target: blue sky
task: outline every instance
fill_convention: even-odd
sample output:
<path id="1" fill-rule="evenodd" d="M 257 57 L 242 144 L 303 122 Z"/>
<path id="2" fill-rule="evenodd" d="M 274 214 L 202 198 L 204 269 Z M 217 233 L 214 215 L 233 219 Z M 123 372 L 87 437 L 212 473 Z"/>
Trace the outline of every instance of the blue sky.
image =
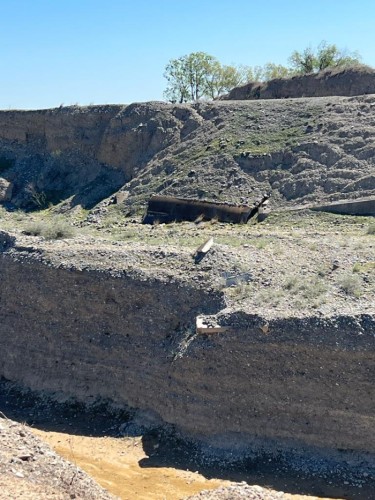
<path id="1" fill-rule="evenodd" d="M 222 64 L 264 65 L 267 61 L 285 65 L 292 50 L 303 50 L 307 45 L 317 46 L 322 40 L 361 54 L 364 62 L 375 67 L 375 0 L 266 0 L 187 0 L 0 0 L 0 58 L 2 66 L 0 86 L 0 109 L 33 109 L 75 104 L 129 103 L 138 101 L 161 100 L 166 84 L 163 73 L 168 60 L 196 51 L 203 51 L 218 58 Z"/>

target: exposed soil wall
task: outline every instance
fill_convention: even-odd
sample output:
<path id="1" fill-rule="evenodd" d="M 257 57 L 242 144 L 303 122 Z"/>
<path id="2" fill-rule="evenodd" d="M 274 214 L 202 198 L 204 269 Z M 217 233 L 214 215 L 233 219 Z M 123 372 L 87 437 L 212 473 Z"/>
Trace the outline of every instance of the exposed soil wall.
<path id="1" fill-rule="evenodd" d="M 48 110 L 26 111 L 0 111 L 0 202 L 12 200 L 15 205 L 26 206 L 30 187 L 37 193 L 43 192 L 47 197 L 48 202 L 56 203 L 73 195 L 77 197 L 75 204 L 91 206 L 116 191 L 134 176 L 136 172 L 158 153 L 196 127 L 200 117 L 188 106 L 172 106 L 162 102 L 141 104 L 58 108 Z"/>
<path id="2" fill-rule="evenodd" d="M 341 96 L 355 96 L 375 93 L 375 72 L 372 68 L 366 67 L 361 68 L 335 69 L 322 71 L 316 74 L 315 73 L 289 78 L 277 78 L 264 83 L 252 82 L 242 86 L 234 88 L 224 99 L 231 100 L 254 99 L 274 99 L 308 97 Z"/>
<path id="3" fill-rule="evenodd" d="M 357 452 L 368 462 L 375 452 L 373 391 L 375 318 L 369 316 L 274 320 L 269 324 L 267 333 L 263 333 L 261 317 L 232 312 L 221 317 L 221 323 L 231 327 L 231 331 L 210 336 L 194 336 L 195 317 L 198 313 L 213 314 L 224 307 L 221 295 L 180 284 L 113 276 L 103 272 L 60 269 L 3 252 L 0 256 L 0 313 L 0 375 L 36 390 L 56 391 L 88 401 L 101 397 L 150 412 L 162 421 L 172 424 L 185 433 L 219 447 L 245 450 L 250 445 L 255 449 L 279 451 L 286 447 L 321 449 L 326 452 Z"/>

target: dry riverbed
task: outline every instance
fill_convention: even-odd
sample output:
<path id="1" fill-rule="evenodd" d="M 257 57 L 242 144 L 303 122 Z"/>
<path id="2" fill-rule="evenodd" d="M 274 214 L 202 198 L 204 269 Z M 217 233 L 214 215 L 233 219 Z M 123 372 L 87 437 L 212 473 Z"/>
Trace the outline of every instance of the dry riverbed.
<path id="1" fill-rule="evenodd" d="M 232 496 L 226 498 L 234 498 L 235 491 L 247 490 L 247 499 L 252 491 L 257 499 L 309 500 L 328 500 L 321 497 L 289 494 L 266 489 L 259 486 L 253 488 L 243 485 L 233 485 L 230 481 L 217 479 L 207 479 L 197 471 L 181 470 L 172 467 L 144 468 L 140 465 L 147 456 L 142 446 L 142 441 L 141 437 L 133 438 L 87 437 L 55 432 L 49 432 L 33 429 L 34 433 L 48 443 L 59 454 L 84 470 L 102 486 L 110 492 L 124 500 L 172 500 L 181 499 L 203 491 L 231 486 L 229 490 L 221 489 L 221 495 L 228 491 Z M 197 498 L 204 498 L 203 494 Z M 222 498 L 219 494 L 216 498 Z"/>

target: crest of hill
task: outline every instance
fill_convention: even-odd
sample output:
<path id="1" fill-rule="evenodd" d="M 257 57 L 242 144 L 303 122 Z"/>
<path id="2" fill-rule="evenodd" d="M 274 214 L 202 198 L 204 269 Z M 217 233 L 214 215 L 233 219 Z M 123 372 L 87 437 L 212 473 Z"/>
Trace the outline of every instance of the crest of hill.
<path id="1" fill-rule="evenodd" d="M 361 65 L 344 68 L 330 68 L 317 73 L 295 76 L 291 78 L 278 78 L 265 82 L 251 82 L 239 87 L 232 89 L 229 94 L 223 97 L 224 100 L 242 100 L 275 99 L 309 97 L 344 96 L 354 96 L 375 93 L 375 70 L 369 66 Z"/>

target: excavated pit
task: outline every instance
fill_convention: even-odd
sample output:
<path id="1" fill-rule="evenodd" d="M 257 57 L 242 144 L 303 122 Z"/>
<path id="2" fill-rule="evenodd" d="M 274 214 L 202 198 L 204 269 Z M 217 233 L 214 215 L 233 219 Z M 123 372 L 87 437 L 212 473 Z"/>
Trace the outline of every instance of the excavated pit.
<path id="1" fill-rule="evenodd" d="M 281 457 L 293 466 L 313 470 L 317 462 L 338 469 L 347 467 L 371 477 L 375 454 L 373 386 L 375 318 L 369 314 L 344 316 L 273 319 L 266 323 L 260 316 L 226 310 L 223 295 L 220 291 L 177 278 L 165 279 L 114 269 L 79 268 L 43 258 L 43 252 L 18 245 L 3 233 L 0 258 L 1 300 L 0 347 L 0 376 L 36 391 L 60 394 L 88 403 L 99 400 L 109 400 L 120 406 L 136 409 L 156 426 L 169 425 L 184 436 L 201 444 L 208 456 L 234 461 L 244 457 Z M 198 315 L 213 316 L 225 330 L 211 335 L 196 334 L 196 319 Z"/>

